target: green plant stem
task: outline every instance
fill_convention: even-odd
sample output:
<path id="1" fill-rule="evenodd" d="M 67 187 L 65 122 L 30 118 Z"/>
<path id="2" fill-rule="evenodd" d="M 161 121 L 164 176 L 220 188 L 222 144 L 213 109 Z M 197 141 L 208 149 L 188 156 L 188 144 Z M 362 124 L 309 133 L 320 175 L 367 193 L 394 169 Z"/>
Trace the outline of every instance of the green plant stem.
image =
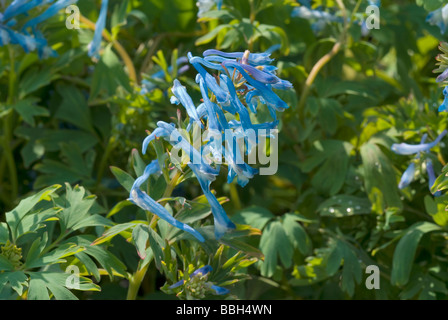
<path id="1" fill-rule="evenodd" d="M 17 170 L 13 154 L 13 149 L 11 148 L 12 132 L 12 125 L 13 112 L 10 112 L 3 120 L 3 148 L 5 160 L 7 165 L 9 169 L 9 175 L 11 187 L 11 201 L 14 201 L 18 196 L 18 181 Z M 15 102 L 16 88 L 16 80 L 17 76 L 15 70 L 15 61 L 14 52 L 10 45 L 8 46 L 10 61 L 9 84 L 8 92 L 7 105 L 11 105 Z"/>
<path id="2" fill-rule="evenodd" d="M 102 37 L 111 43 L 122 59 L 128 70 L 129 77 L 133 82 L 137 82 L 137 76 L 135 68 L 131 58 L 130 58 L 128 54 L 121 44 L 117 41 L 113 39 L 111 35 L 107 30 L 103 30 Z M 96 26 L 95 23 L 94 23 L 85 17 L 81 15 L 80 16 L 80 21 L 84 24 L 90 29 L 95 30 Z"/>
<path id="3" fill-rule="evenodd" d="M 299 119 L 303 119 L 304 115 L 304 107 L 311 88 L 317 76 L 324 66 L 330 62 L 340 51 L 346 43 L 348 30 L 352 22 L 352 17 L 356 12 L 360 6 L 361 0 L 358 1 L 351 15 L 351 19 L 349 21 L 347 15 L 347 11 L 344 4 L 342 0 L 336 0 L 337 3 L 342 12 L 344 20 L 344 27 L 339 39 L 334 45 L 330 51 L 322 57 L 319 60 L 313 67 L 310 72 L 305 82 L 300 100 L 298 105 Z"/>
<path id="4" fill-rule="evenodd" d="M 107 165 L 107 161 L 110 154 L 111 153 L 115 146 L 115 138 L 111 135 L 108 142 L 100 162 L 98 171 L 96 184 L 95 188 L 97 191 L 101 183 Z"/>
<path id="5" fill-rule="evenodd" d="M 242 209 L 242 205 L 240 199 L 236 185 L 234 183 L 230 183 L 229 185 L 230 191 L 230 195 L 235 208 L 238 210 L 240 210 Z"/>
<path id="6" fill-rule="evenodd" d="M 137 271 L 129 278 L 129 286 L 126 300 L 136 300 L 138 293 L 139 289 L 148 269 L 150 263 L 147 263 L 144 267 L 140 269 L 140 265 Z"/>

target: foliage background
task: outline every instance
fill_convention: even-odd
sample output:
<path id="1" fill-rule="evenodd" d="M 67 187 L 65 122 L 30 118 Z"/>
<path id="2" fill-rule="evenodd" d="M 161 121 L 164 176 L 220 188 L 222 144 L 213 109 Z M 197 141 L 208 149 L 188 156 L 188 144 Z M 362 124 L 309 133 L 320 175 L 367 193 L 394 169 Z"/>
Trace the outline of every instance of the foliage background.
<path id="1" fill-rule="evenodd" d="M 290 16 L 298 2 L 286 0 L 224 0 L 222 11 L 213 10 L 198 20 L 195 0 L 110 0 L 107 26 L 113 41 L 104 40 L 100 61 L 92 61 L 85 52 L 94 32 L 88 28 L 69 30 L 64 27 L 66 15 L 62 13 L 45 22 L 43 32 L 60 56 L 42 60 L 34 53 L 25 54 L 19 46 L 0 46 L 0 114 L 2 137 L 0 165 L 0 243 L 3 249 L 0 266 L 7 266 L 6 243 L 12 237 L 21 254 L 13 276 L 0 273 L 0 298 L 129 299 L 129 284 L 136 280 L 143 266 L 142 251 L 162 258 L 148 261 L 135 297 L 146 299 L 174 299 L 176 294 L 166 288 L 175 281 L 178 268 L 185 271 L 213 261 L 216 267 L 211 279 L 230 288 L 229 298 L 250 299 L 444 299 L 448 298 L 447 247 L 447 196 L 433 197 L 429 190 L 424 168 L 419 165 L 415 181 L 407 188 L 398 190 L 398 181 L 412 158 L 395 154 L 389 149 L 394 142 L 418 143 L 425 132 L 432 141 L 447 126 L 446 115 L 436 112 L 444 96 L 433 75 L 439 42 L 446 38 L 437 27 L 425 22 L 427 14 L 443 5 L 444 1 L 381 1 L 381 28 L 362 36 L 360 25 L 354 21 L 346 30 L 343 23 L 331 23 L 318 33 L 313 32 L 310 21 Z M 141 81 L 173 64 L 178 56 L 199 55 L 207 49 L 260 52 L 279 42 L 282 47 L 273 54 L 279 75 L 293 83 L 294 89 L 281 95 L 290 107 L 280 116 L 279 169 L 274 176 L 256 176 L 245 188 L 226 184 L 224 176 L 213 185 L 233 222 L 253 227 L 240 240 L 206 248 L 188 244 L 190 240 L 174 238 L 172 244 L 164 243 L 165 226 L 155 229 L 156 233 L 139 238 L 137 225 L 146 218 L 143 212 L 127 204 L 128 188 L 144 163 L 156 157 L 155 151 L 143 157 L 138 152 L 146 130 L 153 131 L 158 120 L 171 121 L 178 109 L 169 102 L 170 88 L 177 72 L 166 73 L 147 94 L 140 94 Z M 196 206 L 201 200 L 198 186 L 192 179 L 173 190 L 173 197 L 196 199 L 190 203 L 195 213 L 191 222 L 207 226 L 209 212 Z M 83 267 L 83 290 L 71 292 L 64 287 L 64 270 L 69 263 Z M 340 40 L 343 46 L 320 71 L 308 89 L 304 89 L 312 68 Z M 365 285 L 367 265 L 377 265 L 381 271 L 381 290 L 368 290 Z M 99 4 L 95 1 L 79 0 L 78 5 L 82 14 L 93 22 L 97 20 Z M 431 155 L 437 173 L 441 172 L 448 154 L 442 142 Z M 197 102 L 200 95 L 191 69 L 179 77 Z M 138 79 L 130 79 L 128 69 L 113 44 L 119 42 L 131 58 Z M 159 200 L 168 186 L 161 180 L 151 182 L 151 196 Z M 362 16 L 368 2 L 344 0 L 347 13 L 355 9 Z M 342 14 L 335 1 L 313 1 L 333 10 Z M 175 213 L 184 210 L 180 198 L 168 204 Z M 161 263 L 174 253 L 176 258 L 164 268 Z M 6 212 L 15 212 L 15 218 L 8 219 Z M 8 155 L 13 157 L 14 167 L 8 161 Z"/>

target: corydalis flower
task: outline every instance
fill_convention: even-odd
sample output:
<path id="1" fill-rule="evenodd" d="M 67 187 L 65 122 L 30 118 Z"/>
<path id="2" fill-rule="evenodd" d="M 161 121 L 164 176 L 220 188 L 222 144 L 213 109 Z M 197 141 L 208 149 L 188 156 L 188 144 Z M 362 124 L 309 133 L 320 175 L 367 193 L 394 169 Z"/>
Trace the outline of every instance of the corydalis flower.
<path id="1" fill-rule="evenodd" d="M 420 160 L 421 154 L 429 152 L 432 147 L 439 143 L 441 139 L 447 134 L 446 129 L 432 143 L 425 143 L 427 137 L 426 133 L 422 138 L 420 144 L 416 145 L 400 144 L 395 144 L 392 146 L 392 150 L 399 154 L 409 155 L 410 154 L 416 154 L 415 158 L 408 167 L 403 174 L 400 180 L 399 187 L 401 189 L 406 188 L 413 181 L 416 169 L 416 162 Z M 431 189 L 436 179 L 433 167 L 432 160 L 428 157 L 424 161 L 426 166 L 426 170 L 428 175 L 428 179 L 429 189 Z M 442 193 L 438 191 L 433 196 L 438 196 Z"/>
<path id="2" fill-rule="evenodd" d="M 443 137 L 447 134 L 447 130 L 444 130 L 433 142 L 429 143 L 422 143 L 415 145 L 408 144 L 404 143 L 397 144 L 393 144 L 391 150 L 398 154 L 405 155 L 407 155 L 416 154 L 420 152 L 426 152 L 437 145 Z"/>
<path id="3" fill-rule="evenodd" d="M 201 242 L 205 241 L 202 235 L 194 229 L 187 225 L 173 218 L 170 214 L 164 207 L 147 195 L 144 191 L 140 190 L 141 185 L 152 175 L 160 171 L 160 168 L 157 160 L 153 160 L 145 169 L 143 175 L 137 178 L 134 183 L 130 192 L 130 196 L 129 200 L 144 210 L 149 211 L 174 226 L 191 234 L 195 237 Z"/>
<path id="4" fill-rule="evenodd" d="M 183 150 L 187 160 L 178 159 L 174 162 L 184 161 L 194 173 L 209 204 L 214 218 L 215 234 L 216 239 L 220 239 L 226 232 L 236 228 L 215 196 L 211 191 L 211 184 L 219 174 L 223 157 L 228 167 L 228 183 L 232 183 L 234 179 L 243 187 L 258 173 L 257 169 L 251 167 L 245 162 L 241 153 L 235 142 L 238 139 L 248 146 L 248 150 L 259 143 L 258 133 L 271 136 L 270 130 L 277 128 L 276 112 L 285 110 L 288 106 L 273 90 L 291 88 L 290 82 L 280 79 L 276 74 L 276 68 L 269 65 L 271 52 L 279 46 L 276 46 L 263 53 L 254 54 L 248 51 L 228 53 L 215 50 L 208 50 L 204 52 L 204 58 L 194 56 L 189 52 L 187 56 L 190 62 L 198 72 L 196 79 L 202 98 L 202 103 L 196 106 L 183 85 L 176 79 L 173 84 L 171 102 L 182 106 L 186 109 L 189 120 L 186 132 L 182 132 L 175 125 L 161 121 L 157 121 L 157 127 L 149 136 L 144 139 L 142 149 L 145 155 L 148 146 L 155 138 L 162 138 L 173 146 L 171 153 L 172 158 L 176 150 Z M 255 113 L 259 103 L 266 105 L 275 121 L 254 124 L 251 119 L 249 110 Z M 208 134 L 198 147 L 191 144 L 189 135 L 193 127 L 208 130 Z M 238 116 L 239 120 L 228 121 L 225 112 L 230 112 L 234 116 Z M 220 73 L 212 76 L 209 70 Z"/>
<path id="5" fill-rule="evenodd" d="M 105 29 L 107 13 L 108 4 L 108 0 L 102 0 L 100 12 L 99 17 L 95 25 L 95 29 L 94 36 L 92 41 L 88 46 L 88 53 L 90 57 L 95 57 L 93 58 L 99 59 L 99 51 L 101 46 L 102 34 L 104 29 Z"/>
<path id="6" fill-rule="evenodd" d="M 426 19 L 426 23 L 427 22 L 431 25 L 433 25 L 437 26 L 440 30 L 443 35 L 446 32 L 448 24 L 448 5 L 446 5 L 436 10 L 429 13 Z"/>
<path id="7" fill-rule="evenodd" d="M 170 289 L 176 289 L 184 285 L 183 292 L 185 289 L 186 293 L 194 298 L 204 298 L 206 293 L 210 291 L 217 295 L 224 295 L 230 292 L 228 289 L 215 285 L 211 282 L 207 281 L 209 274 L 212 270 L 212 268 L 209 264 L 196 270 L 190 275 L 188 280 L 183 279 L 172 285 L 167 288 Z M 178 293 L 179 295 L 182 291 Z"/>
<path id="8" fill-rule="evenodd" d="M 316 9 L 313 9 L 307 4 L 294 8 L 291 14 L 292 17 L 296 17 L 304 19 L 311 21 L 311 28 L 315 34 L 323 30 L 327 24 L 335 22 L 341 23 L 343 20 L 342 18 L 325 11 L 320 8 Z"/>
<path id="9" fill-rule="evenodd" d="M 37 50 L 38 54 L 41 59 L 57 56 L 56 52 L 49 47 L 43 36 L 37 29 L 37 25 L 57 14 L 59 10 L 67 6 L 76 2 L 78 0 L 61 0 L 57 1 L 51 5 L 41 14 L 27 21 L 19 31 L 13 29 L 17 24 L 17 20 L 23 18 L 21 17 L 31 15 L 30 11 L 38 7 L 46 5 L 54 1 L 52 0 L 41 1 L 33 0 L 29 1 L 15 0 L 7 7 L 3 14 L 0 13 L 0 46 L 11 44 L 19 44 L 24 50 L 27 53 Z M 31 28 L 31 34 L 29 31 Z"/>

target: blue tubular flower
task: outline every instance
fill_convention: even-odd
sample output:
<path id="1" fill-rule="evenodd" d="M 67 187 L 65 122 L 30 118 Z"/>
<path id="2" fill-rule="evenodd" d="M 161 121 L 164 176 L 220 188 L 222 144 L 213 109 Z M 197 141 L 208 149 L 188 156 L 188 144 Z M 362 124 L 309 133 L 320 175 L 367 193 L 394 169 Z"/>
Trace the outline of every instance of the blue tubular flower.
<path id="1" fill-rule="evenodd" d="M 444 90 L 443 91 L 444 96 L 444 100 L 442 104 L 439 106 L 438 111 L 440 112 L 444 112 L 448 111 L 448 86 L 445 86 Z"/>
<path id="2" fill-rule="evenodd" d="M 24 29 L 28 28 L 29 27 L 33 27 L 42 22 L 52 17 L 57 14 L 60 10 L 65 8 L 70 5 L 75 3 L 79 0 L 58 0 L 53 4 L 44 12 L 40 15 L 30 20 L 24 25 Z"/>
<path id="3" fill-rule="evenodd" d="M 291 87 L 290 82 L 280 79 L 275 73 L 277 67 L 268 65 L 272 60 L 269 55 L 279 47 L 275 45 L 262 54 L 253 54 L 248 51 L 242 52 L 226 53 L 216 50 L 207 50 L 204 54 L 205 58 L 194 57 L 189 52 L 187 56 L 189 61 L 198 72 L 196 78 L 202 97 L 202 103 L 196 108 L 186 89 L 179 81 L 175 80 L 172 89 L 174 95 L 171 99 L 172 103 L 180 104 L 185 107 L 190 120 L 185 137 L 174 125 L 161 121 L 157 122 L 157 129 L 143 141 L 143 153 L 145 153 L 149 143 L 157 137 L 162 137 L 173 146 L 171 156 L 175 155 L 177 151 L 182 150 L 188 155 L 189 159 L 187 164 L 194 173 L 209 204 L 214 218 L 215 236 L 218 240 L 228 231 L 236 227 L 226 214 L 223 208 L 211 190 L 211 183 L 219 175 L 221 163 L 223 156 L 228 166 L 228 175 L 227 180 L 230 184 L 236 176 L 238 184 L 244 187 L 258 171 L 244 162 L 244 154 L 250 155 L 254 148 L 259 142 L 257 137 L 261 134 L 267 137 L 275 138 L 269 129 L 276 129 L 279 122 L 276 118 L 276 111 L 282 111 L 289 106 L 274 93 L 273 88 L 286 89 Z M 275 121 L 253 124 L 251 120 L 250 110 L 255 113 L 258 103 L 265 104 Z M 190 142 L 189 129 L 192 122 L 203 124 L 209 131 L 207 135 L 203 135 L 200 144 L 193 147 Z M 237 116 L 237 120 L 227 121 L 225 111 Z M 221 73 L 217 75 L 210 74 L 205 68 Z M 245 154 L 240 150 L 241 146 L 246 147 Z M 226 291 L 215 287 L 217 293 Z M 180 286 L 184 282 L 178 282 L 175 286 Z"/>
<path id="4" fill-rule="evenodd" d="M 206 265 L 206 266 L 200 268 L 194 271 L 191 275 L 191 277 L 193 277 L 199 275 L 199 276 L 208 274 L 209 273 L 213 270 L 211 266 L 210 265 Z"/>
<path id="5" fill-rule="evenodd" d="M 198 114 L 195 106 L 185 87 L 181 85 L 181 83 L 176 79 L 175 78 L 173 87 L 171 91 L 173 92 L 175 99 L 171 99 L 171 103 L 175 103 L 177 104 L 181 103 L 185 108 L 190 118 L 190 121 L 194 121 L 195 122 L 202 128 L 203 126 Z"/>
<path id="6" fill-rule="evenodd" d="M 211 207 L 211 210 L 214 217 L 215 227 L 215 235 L 216 239 L 220 239 L 229 229 L 235 229 L 236 227 L 234 223 L 229 219 L 225 211 L 210 189 L 211 179 L 210 181 L 209 176 L 203 174 L 197 165 L 190 163 L 189 166 L 192 170 L 196 176 L 204 193 L 205 196 Z"/>
<path id="7" fill-rule="evenodd" d="M 102 37 L 102 33 L 105 27 L 106 23 L 107 10 L 108 4 L 108 0 L 102 0 L 100 12 L 99 17 L 96 23 L 95 28 L 94 36 L 92 41 L 88 46 L 88 53 L 90 57 L 95 57 L 93 58 L 99 59 L 99 52 L 101 44 Z"/>
<path id="8" fill-rule="evenodd" d="M 199 73 L 199 74 L 205 82 L 207 86 L 213 93 L 216 97 L 218 102 L 224 104 L 225 106 L 228 102 L 229 98 L 228 93 L 223 90 L 218 84 L 214 78 L 204 69 L 200 63 L 194 60 L 192 55 L 188 52 L 188 57 L 191 63 Z M 198 83 L 198 79 L 197 77 L 197 81 Z"/>
<path id="9" fill-rule="evenodd" d="M 253 66 L 257 66 L 262 65 L 269 64 L 274 60 L 269 57 L 273 51 L 277 49 L 278 45 L 273 46 L 263 53 L 250 53 L 248 59 L 248 63 Z M 227 58 L 242 59 L 245 53 L 246 52 L 238 52 L 228 53 L 213 49 L 210 49 L 203 52 L 204 58 L 211 55 L 215 55 Z"/>
<path id="10" fill-rule="evenodd" d="M 229 290 L 225 288 L 214 285 L 210 285 L 212 286 L 210 288 L 214 290 L 217 295 L 225 295 L 231 292 L 229 291 L 231 290 Z"/>
<path id="11" fill-rule="evenodd" d="M 438 82 L 439 83 L 445 81 L 448 77 L 448 68 L 446 69 L 438 76 L 437 75 L 436 82 Z"/>
<path id="12" fill-rule="evenodd" d="M 191 234 L 199 240 L 200 242 L 204 242 L 205 240 L 201 234 L 191 227 L 179 221 L 172 217 L 168 211 L 161 205 L 155 201 L 144 192 L 140 190 L 140 186 L 148 179 L 150 175 L 154 174 L 160 170 L 158 160 L 153 160 L 145 169 L 143 175 L 137 178 L 134 183 L 131 190 L 129 200 L 144 210 L 149 211 L 158 216 L 175 227 L 176 227 Z"/>
<path id="13" fill-rule="evenodd" d="M 148 146 L 151 141 L 159 137 L 169 137 L 170 133 L 165 129 L 158 127 L 147 137 L 144 139 L 142 149 L 142 153 L 145 154 Z"/>
<path id="14" fill-rule="evenodd" d="M 402 176 L 398 187 L 401 189 L 405 188 L 413 181 L 415 172 L 415 164 L 416 163 L 412 162 L 411 163 L 405 171 Z"/>
<path id="15" fill-rule="evenodd" d="M 32 0 L 28 2 L 27 1 L 29 0 L 14 0 L 5 11 L 2 18 L 0 21 L 5 21 L 10 19 L 16 16 L 21 14 L 25 14 L 30 10 L 40 5 L 49 3 L 55 0 L 48 0 L 44 1 L 40 0 Z"/>
<path id="16" fill-rule="evenodd" d="M 397 144 L 393 144 L 391 149 L 396 153 L 398 154 L 405 155 L 415 154 L 421 152 L 426 152 L 428 151 L 439 143 L 442 138 L 446 135 L 447 131 L 448 130 L 444 130 L 432 143 L 423 143 L 416 145 L 412 145 L 404 143 Z"/>
<path id="17" fill-rule="evenodd" d="M 427 22 L 431 25 L 433 25 L 437 26 L 440 30 L 443 35 L 446 32 L 448 24 L 448 5 L 443 6 L 443 7 L 431 12 L 427 15 L 426 22 Z"/>

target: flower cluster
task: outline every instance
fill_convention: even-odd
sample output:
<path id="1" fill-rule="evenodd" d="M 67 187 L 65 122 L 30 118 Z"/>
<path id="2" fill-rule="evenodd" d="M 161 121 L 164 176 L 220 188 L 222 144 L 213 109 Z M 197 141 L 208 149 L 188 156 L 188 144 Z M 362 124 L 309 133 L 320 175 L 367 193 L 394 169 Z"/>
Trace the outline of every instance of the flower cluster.
<path id="1" fill-rule="evenodd" d="M 292 12 L 292 17 L 296 17 L 305 19 L 311 21 L 311 27 L 314 33 L 317 34 L 323 30 L 325 26 L 331 23 L 343 23 L 344 19 L 331 10 L 331 8 L 326 8 L 322 6 L 317 7 L 313 9 L 311 4 L 311 0 L 298 0 L 301 6 L 294 8 Z M 367 36 L 370 31 L 367 26 L 366 21 L 363 14 L 355 14 L 359 18 L 353 21 L 360 26 L 362 36 Z M 375 6 L 379 7 L 381 4 L 381 0 L 368 0 L 368 6 Z"/>
<path id="2" fill-rule="evenodd" d="M 37 50 L 38 54 L 41 59 L 57 56 L 57 53 L 49 46 L 47 41 L 44 36 L 38 28 L 39 24 L 56 15 L 60 10 L 64 9 L 70 5 L 74 4 L 79 0 L 13 0 L 4 10 L 0 15 L 0 46 L 4 46 L 10 44 L 17 44 L 21 46 L 26 53 L 32 52 Z M 107 10 L 108 0 L 103 0 L 99 19 L 98 20 L 93 41 L 89 44 L 89 55 L 92 57 L 98 57 L 99 48 L 101 41 L 101 35 L 105 25 Z M 35 12 L 40 14 L 36 16 L 32 16 Z"/>
<path id="3" fill-rule="evenodd" d="M 392 149 L 395 153 L 403 155 L 409 155 L 414 154 L 416 155 L 414 159 L 405 171 L 402 176 L 399 184 L 399 188 L 402 189 L 406 187 L 413 181 L 416 170 L 416 165 L 420 160 L 421 154 L 427 153 L 440 142 L 443 137 L 447 134 L 447 130 L 444 130 L 434 141 L 430 143 L 426 143 L 427 133 L 422 138 L 420 144 L 412 145 L 404 143 L 398 144 L 393 144 Z M 430 191 L 436 179 L 431 158 L 428 155 L 424 160 L 428 177 L 429 187 Z M 439 196 L 441 192 L 436 192 L 435 196 Z"/>
<path id="4" fill-rule="evenodd" d="M 184 289 L 178 293 L 178 295 L 185 291 L 187 295 L 192 297 L 201 299 L 205 298 L 205 294 L 210 291 L 217 295 L 224 295 L 230 292 L 228 289 L 214 285 L 212 282 L 207 282 L 209 274 L 212 270 L 212 268 L 209 264 L 194 271 L 189 277 L 189 281 L 183 279 L 172 285 L 167 289 L 175 289 L 184 286 Z"/>
<path id="5" fill-rule="evenodd" d="M 235 229 L 234 225 L 211 190 L 211 184 L 220 173 L 221 164 L 225 162 L 228 167 L 228 184 L 236 178 L 239 185 L 244 187 L 252 177 L 258 173 L 258 169 L 252 167 L 245 163 L 242 155 L 236 144 L 237 139 L 244 142 L 249 151 L 260 142 L 259 134 L 271 137 L 271 132 L 277 129 L 278 121 L 275 112 L 284 110 L 289 107 L 273 90 L 278 89 L 288 89 L 292 87 L 290 82 L 280 79 L 276 74 L 276 68 L 271 65 L 270 53 L 278 47 L 276 46 L 263 53 L 237 52 L 227 53 L 216 50 L 206 50 L 201 58 L 188 54 L 189 61 L 198 72 L 196 79 L 202 96 L 202 103 L 196 106 L 184 86 L 176 79 L 171 90 L 173 94 L 170 101 L 174 104 L 180 104 L 185 108 L 189 118 L 189 123 L 186 129 L 176 128 L 175 124 L 159 121 L 156 128 L 143 142 L 142 150 L 144 155 L 150 143 L 157 138 L 162 138 L 173 146 L 171 153 L 175 150 L 182 150 L 187 156 L 186 164 L 193 171 L 210 206 L 214 217 L 215 237 L 219 240 L 228 230 Z M 130 194 L 130 200 L 145 210 L 151 211 L 174 226 L 192 234 L 200 241 L 205 240 L 196 230 L 176 220 L 161 206 L 139 188 L 150 175 L 160 171 L 159 162 L 153 161 L 148 166 L 143 175 L 136 180 Z M 254 123 L 250 113 L 256 114 L 259 104 L 265 104 L 274 121 L 263 123 Z M 191 144 L 189 134 L 197 129 L 206 131 L 200 145 L 195 147 Z M 207 69 L 217 73 L 212 75 Z"/>

